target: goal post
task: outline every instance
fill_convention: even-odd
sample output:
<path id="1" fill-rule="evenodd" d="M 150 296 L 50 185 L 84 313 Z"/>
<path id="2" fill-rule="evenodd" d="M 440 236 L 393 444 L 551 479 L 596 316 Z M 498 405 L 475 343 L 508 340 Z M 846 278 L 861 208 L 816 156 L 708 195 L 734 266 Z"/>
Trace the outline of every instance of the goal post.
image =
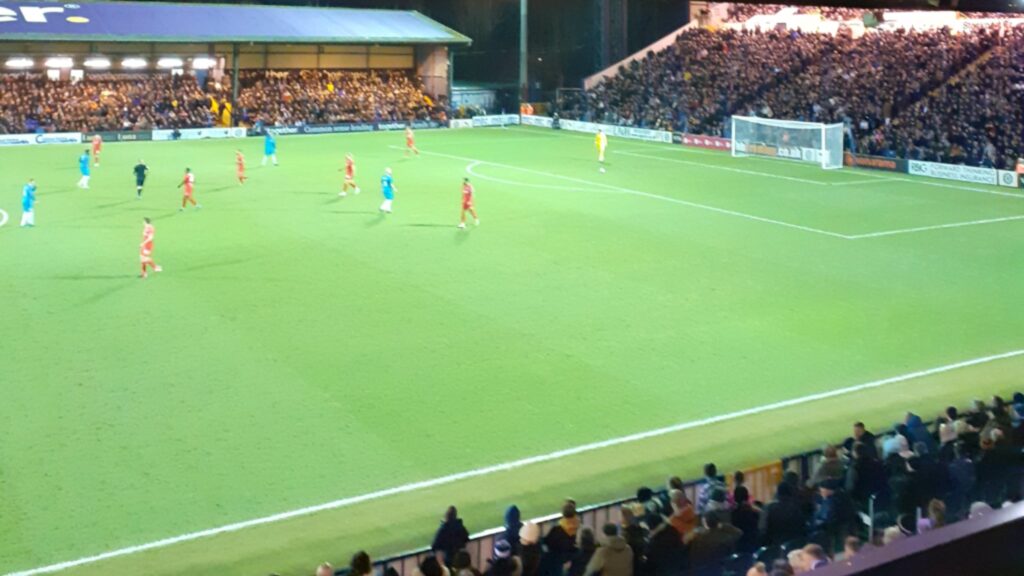
<path id="1" fill-rule="evenodd" d="M 731 140 L 733 156 L 758 156 L 787 159 L 817 164 L 824 169 L 837 169 L 843 167 L 843 124 L 829 124 L 740 116 L 731 116 Z"/>

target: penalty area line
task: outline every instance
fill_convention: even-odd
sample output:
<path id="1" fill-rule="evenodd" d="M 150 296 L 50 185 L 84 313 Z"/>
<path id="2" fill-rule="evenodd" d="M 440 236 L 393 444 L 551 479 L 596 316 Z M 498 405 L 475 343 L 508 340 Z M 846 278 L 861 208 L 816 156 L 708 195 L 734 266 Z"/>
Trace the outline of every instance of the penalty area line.
<path id="1" fill-rule="evenodd" d="M 464 480 L 517 469 L 523 467 L 687 430 L 862 391 L 1024 355 L 1024 348 L 999 354 L 976 358 L 828 391 L 804 396 L 697 420 L 578 446 L 553 452 L 439 477 L 277 514 L 159 540 L 78 559 L 8 574 L 8 576 L 30 576 L 57 572 L 67 569 L 233 532 L 256 526 L 264 525 L 406 493 L 445 485 Z"/>

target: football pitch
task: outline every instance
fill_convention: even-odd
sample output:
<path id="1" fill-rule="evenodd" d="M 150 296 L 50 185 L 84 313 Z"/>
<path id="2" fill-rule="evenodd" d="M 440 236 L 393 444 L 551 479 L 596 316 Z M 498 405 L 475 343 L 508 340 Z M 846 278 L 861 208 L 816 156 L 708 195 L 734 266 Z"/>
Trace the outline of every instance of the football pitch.
<path id="1" fill-rule="evenodd" d="M 823 171 L 813 166 L 612 138 L 606 174 L 598 172 L 592 136 L 526 128 L 419 132 L 420 157 L 405 157 L 402 133 L 281 137 L 278 167 L 261 167 L 262 140 L 106 144 L 89 190 L 77 189 L 77 157 L 86 145 L 0 149 L 0 209 L 10 216 L 0 236 L 0 574 L 84 559 L 67 574 L 305 575 L 324 559 L 343 566 L 360 547 L 378 555 L 425 545 L 447 504 L 457 504 L 471 531 L 497 526 L 510 502 L 531 516 L 554 512 L 565 495 L 587 504 L 623 496 L 672 474 L 695 478 L 706 460 L 726 469 L 760 463 L 842 437 L 857 418 L 882 429 L 913 407 L 929 419 L 940 407 L 1021 387 L 1024 370 L 1024 196 L 1019 191 L 859 170 Z M 143 216 L 156 224 L 155 257 L 165 271 L 137 279 Z M 39 183 L 35 229 L 18 229 L 20 186 L 31 176 Z M 461 180 L 472 179 L 482 225 L 458 231 Z M 178 213 L 180 176 L 187 165 L 196 175 L 196 197 L 204 208 Z M 354 153 L 362 194 L 339 199 L 344 153 Z M 393 215 L 380 215 L 379 177 L 391 166 L 397 190 Z M 144 197 L 136 201 L 132 167 L 141 157 L 151 169 Z M 250 182 L 240 187 L 233 176 L 236 147 L 248 158 Z M 250 526 L 241 523 L 326 503 L 334 504 Z M 596 443 L 688 423 L 627 442 Z"/>

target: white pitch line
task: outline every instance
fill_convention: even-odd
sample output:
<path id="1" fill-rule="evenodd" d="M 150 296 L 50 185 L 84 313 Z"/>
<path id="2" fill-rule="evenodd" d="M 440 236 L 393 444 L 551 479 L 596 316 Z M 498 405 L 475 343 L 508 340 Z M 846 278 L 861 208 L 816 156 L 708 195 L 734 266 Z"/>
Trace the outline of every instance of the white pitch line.
<path id="1" fill-rule="evenodd" d="M 30 576 L 45 574 L 187 542 L 308 515 L 392 496 L 449 484 L 459 481 L 506 471 L 629 443 L 781 409 L 938 374 L 1024 355 L 1024 348 L 1013 351 L 967 360 L 847 387 L 804 396 L 729 413 L 583 445 L 504 463 L 434 478 L 273 515 L 115 550 L 92 556 L 9 574 L 6 576 Z"/>
<path id="2" fill-rule="evenodd" d="M 626 194 L 645 197 L 747 219 L 838 238 L 849 240 L 850 236 L 829 231 L 726 209 L 656 194 L 634 190 L 587 180 L 505 164 L 449 154 L 434 152 L 421 151 L 422 154 L 449 158 L 473 163 L 486 164 L 552 178 L 556 178 L 588 185 L 592 187 L 600 187 Z M 390 148 L 400 149 L 397 145 Z"/>
<path id="3" fill-rule="evenodd" d="M 665 158 L 651 155 L 625 151 L 619 151 L 618 154 L 651 159 L 688 165 L 699 166 L 699 167 L 752 175 L 761 177 L 778 179 L 818 185 L 827 185 L 830 183 L 816 180 L 794 177 L 732 167 L 728 167 L 705 163 L 674 158 Z"/>
<path id="4" fill-rule="evenodd" d="M 0 227 L 3 227 L 8 221 L 8 217 L 9 219 L 7 212 L 1 209 L 0 210 Z"/>
<path id="5" fill-rule="evenodd" d="M 833 186 L 842 186 L 866 184 L 872 184 L 886 182 L 896 182 L 900 179 L 892 178 L 874 178 L 872 179 L 867 179 L 850 181 L 842 182 L 833 182 L 828 185 Z"/>
<path id="6" fill-rule="evenodd" d="M 1013 216 L 970 221 L 919 227 L 876 232 L 856 235 L 851 235 L 850 239 L 856 240 L 860 239 L 880 237 L 934 230 L 950 228 L 955 228 L 988 224 L 1019 220 L 1024 220 L 1024 215 Z"/>
<path id="7" fill-rule="evenodd" d="M 982 193 L 1019 199 L 1024 199 L 1024 194 L 1013 193 L 987 189 L 934 182 L 922 179 L 898 178 L 898 181 L 929 186 L 960 190 L 969 192 Z"/>

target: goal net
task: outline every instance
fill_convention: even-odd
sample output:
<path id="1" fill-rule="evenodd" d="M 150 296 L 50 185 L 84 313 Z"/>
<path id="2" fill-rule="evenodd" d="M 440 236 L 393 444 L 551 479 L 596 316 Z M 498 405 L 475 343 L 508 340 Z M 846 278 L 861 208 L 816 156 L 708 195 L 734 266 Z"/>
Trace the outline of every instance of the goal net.
<path id="1" fill-rule="evenodd" d="M 754 117 L 732 116 L 731 125 L 732 156 L 763 156 L 788 159 L 804 162 L 818 164 L 825 169 L 834 169 L 841 168 L 843 164 L 843 125 L 770 119 Z"/>

